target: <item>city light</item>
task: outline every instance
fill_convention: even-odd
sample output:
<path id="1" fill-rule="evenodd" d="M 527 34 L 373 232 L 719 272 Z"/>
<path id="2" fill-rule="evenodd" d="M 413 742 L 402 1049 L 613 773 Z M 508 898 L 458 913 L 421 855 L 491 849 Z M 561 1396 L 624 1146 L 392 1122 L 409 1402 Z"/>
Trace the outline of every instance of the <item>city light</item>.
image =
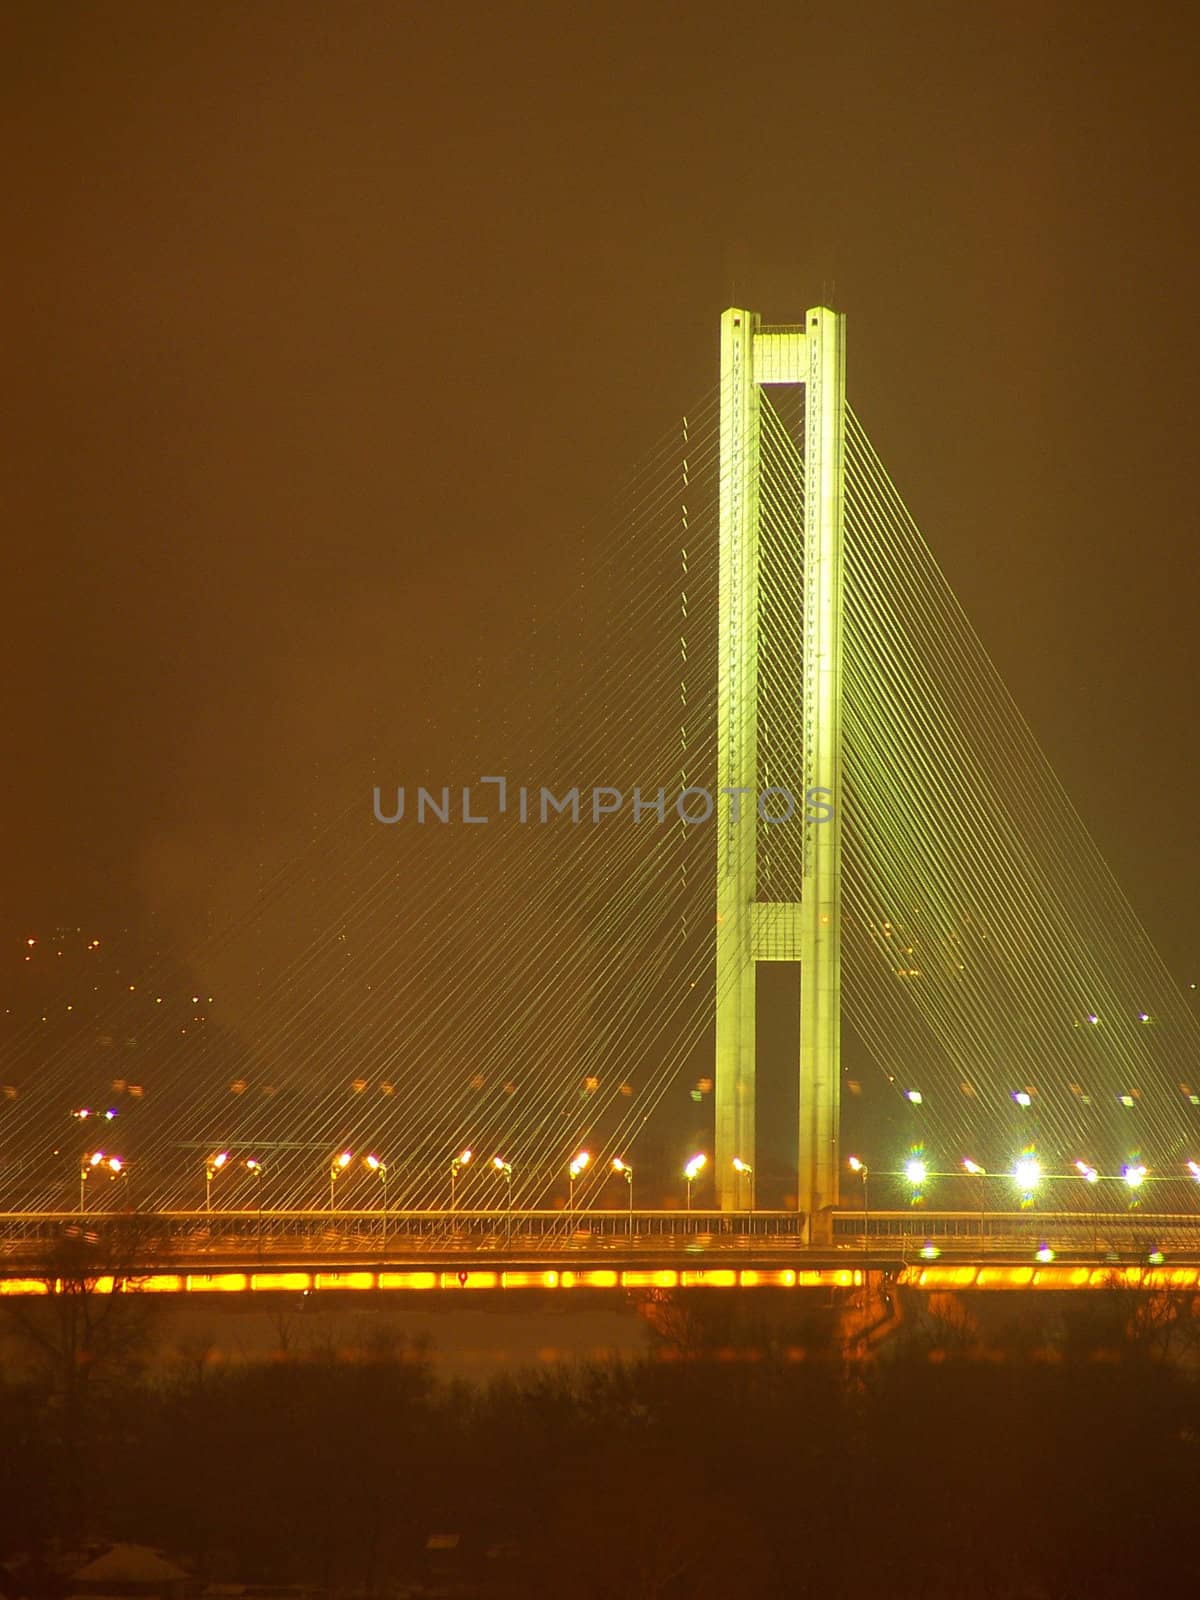
<path id="1" fill-rule="evenodd" d="M 1013 1169 L 1013 1179 L 1024 1197 L 1030 1197 L 1038 1187 L 1042 1174 L 1041 1164 L 1032 1154 L 1026 1153 L 1017 1160 Z"/>
<path id="2" fill-rule="evenodd" d="M 919 1105 L 923 1103 L 923 1096 L 920 1090 L 913 1089 L 904 1090 L 904 1097 L 912 1104 Z"/>
<path id="3" fill-rule="evenodd" d="M 1124 1182 L 1132 1191 L 1141 1187 L 1147 1176 L 1147 1170 L 1143 1164 L 1127 1164 L 1122 1167 L 1121 1175 Z"/>
<path id="4" fill-rule="evenodd" d="M 619 1157 L 614 1157 L 612 1163 L 612 1167 L 613 1171 L 623 1175 L 628 1182 L 632 1182 L 633 1172 L 631 1166 Z"/>
<path id="5" fill-rule="evenodd" d="M 572 1182 L 577 1178 L 589 1164 L 591 1159 L 590 1152 L 585 1149 L 579 1151 L 571 1161 L 568 1170 Z"/>
<path id="6" fill-rule="evenodd" d="M 373 1154 L 368 1154 L 364 1159 L 364 1166 L 372 1171 L 377 1171 L 382 1174 L 386 1173 L 386 1165 L 382 1162 L 380 1158 Z"/>
<path id="7" fill-rule="evenodd" d="M 740 1174 L 750 1174 L 753 1169 L 739 1157 L 734 1157 L 732 1163 L 734 1170 Z"/>
<path id="8" fill-rule="evenodd" d="M 906 1162 L 904 1169 L 904 1176 L 914 1189 L 919 1190 L 924 1186 L 928 1176 L 928 1168 L 926 1163 L 921 1157 L 913 1157 Z"/>
<path id="9" fill-rule="evenodd" d="M 856 1174 L 865 1174 L 868 1170 L 865 1164 L 856 1156 L 853 1155 L 848 1158 L 848 1166 L 850 1170 Z"/>
<path id="10" fill-rule="evenodd" d="M 986 1176 L 986 1169 L 981 1165 L 969 1158 L 964 1158 L 961 1163 L 964 1169 L 969 1175 L 981 1177 Z"/>
<path id="11" fill-rule="evenodd" d="M 1026 1108 L 1030 1107 L 1032 1103 L 1032 1097 L 1026 1090 L 1016 1090 L 1012 1092 L 1011 1097 L 1017 1105 Z"/>
<path id="12" fill-rule="evenodd" d="M 1187 1163 L 1187 1168 L 1194 1181 L 1200 1184 L 1200 1163 L 1190 1159 Z"/>
<path id="13" fill-rule="evenodd" d="M 1048 1243 L 1043 1242 L 1038 1249 L 1036 1253 L 1036 1258 L 1040 1263 L 1048 1264 L 1054 1260 L 1055 1253 Z"/>
<path id="14" fill-rule="evenodd" d="M 1077 1171 L 1086 1182 L 1093 1185 L 1099 1182 L 1099 1175 L 1097 1169 L 1078 1159 L 1074 1164 Z"/>
<path id="15" fill-rule="evenodd" d="M 499 1156 L 495 1156 L 492 1160 L 492 1165 L 495 1170 L 508 1181 L 512 1179 L 513 1169 L 512 1164 Z"/>

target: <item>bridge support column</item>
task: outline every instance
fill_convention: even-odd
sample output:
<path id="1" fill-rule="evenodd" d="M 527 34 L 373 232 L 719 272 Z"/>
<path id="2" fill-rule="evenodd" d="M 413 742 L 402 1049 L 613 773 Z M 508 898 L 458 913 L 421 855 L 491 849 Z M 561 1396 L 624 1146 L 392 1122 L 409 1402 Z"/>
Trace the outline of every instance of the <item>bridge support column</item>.
<path id="1" fill-rule="evenodd" d="M 819 1217 L 837 1203 L 840 1066 L 840 815 L 842 555 L 844 420 L 844 318 L 822 307 L 807 313 L 804 328 L 762 329 L 757 314 L 734 308 L 723 313 L 721 334 L 718 757 L 716 960 L 716 1191 L 721 1209 L 736 1210 L 747 1202 L 733 1160 L 755 1164 L 756 960 L 801 961 L 798 1206 L 810 1216 L 810 1236 L 820 1236 Z M 802 901 L 797 905 L 759 903 L 757 879 L 760 384 L 806 383 L 804 578 L 800 719 L 805 791 L 828 790 L 816 806 L 795 795 L 795 826 L 803 829 Z"/>
<path id="2" fill-rule="evenodd" d="M 821 808 L 805 806 L 800 934 L 801 984 L 799 1140 L 799 1196 L 810 1217 L 810 1241 L 815 1241 L 820 1216 L 839 1202 L 841 863 L 841 801 L 844 434 L 844 316 L 819 308 L 806 316 L 808 367 L 806 401 L 804 586 L 804 616 L 802 677 L 805 792 L 819 791 L 833 812 L 823 821 Z"/>

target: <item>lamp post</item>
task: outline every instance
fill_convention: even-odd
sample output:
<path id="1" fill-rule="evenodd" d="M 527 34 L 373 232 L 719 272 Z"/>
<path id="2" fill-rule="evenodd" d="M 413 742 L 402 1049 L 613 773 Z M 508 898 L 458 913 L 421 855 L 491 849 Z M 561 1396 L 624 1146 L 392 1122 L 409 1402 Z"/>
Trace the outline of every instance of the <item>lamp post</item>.
<path id="1" fill-rule="evenodd" d="M 506 1186 L 506 1240 L 511 1243 L 512 1219 L 512 1187 L 513 1169 L 511 1163 L 499 1156 L 494 1156 L 492 1163 L 493 1167 L 504 1179 Z"/>
<path id="2" fill-rule="evenodd" d="M 707 1163 L 707 1157 L 702 1153 L 697 1153 L 691 1157 L 685 1165 L 684 1172 L 687 1186 L 686 1193 L 686 1209 L 690 1213 L 692 1206 L 692 1188 L 695 1180 Z"/>
<path id="3" fill-rule="evenodd" d="M 982 1251 L 984 1245 L 984 1239 L 986 1228 L 986 1183 L 987 1173 L 984 1167 L 970 1158 L 964 1158 L 962 1162 L 963 1169 L 970 1175 L 979 1179 L 980 1208 L 980 1246 Z"/>
<path id="4" fill-rule="evenodd" d="M 848 1168 L 860 1178 L 862 1189 L 863 1215 L 863 1247 L 864 1255 L 868 1252 L 869 1230 L 869 1193 L 868 1189 L 869 1167 L 859 1157 L 851 1155 L 848 1159 Z"/>
<path id="5" fill-rule="evenodd" d="M 461 1169 L 470 1163 L 472 1156 L 471 1148 L 466 1148 L 450 1162 L 450 1211 L 454 1212 L 456 1201 L 456 1186 L 458 1175 Z"/>
<path id="6" fill-rule="evenodd" d="M 1093 1246 L 1093 1254 L 1099 1256 L 1099 1204 L 1098 1195 L 1099 1173 L 1095 1167 L 1081 1160 L 1077 1160 L 1074 1164 L 1077 1171 L 1092 1190 Z"/>
<path id="7" fill-rule="evenodd" d="M 258 1159 L 251 1157 L 245 1161 L 246 1170 L 251 1173 L 255 1181 L 257 1218 L 257 1247 L 260 1255 L 262 1247 L 262 1186 L 263 1168 L 261 1163 Z"/>
<path id="8" fill-rule="evenodd" d="M 631 1241 L 633 1237 L 633 1168 L 621 1158 L 613 1158 L 612 1166 L 614 1171 L 622 1175 L 626 1179 L 628 1194 L 628 1234 Z"/>
<path id="9" fill-rule="evenodd" d="M 329 1186 L 329 1210 L 332 1215 L 335 1208 L 335 1186 L 337 1178 L 351 1163 L 353 1159 L 353 1152 L 345 1150 L 333 1158 L 330 1169 Z"/>
<path id="10" fill-rule="evenodd" d="M 381 1248 L 386 1249 L 387 1231 L 387 1166 L 380 1158 L 373 1154 L 368 1154 L 364 1159 L 364 1165 L 368 1170 L 379 1173 L 382 1189 L 382 1207 Z"/>
<path id="11" fill-rule="evenodd" d="M 574 1218 L 574 1201 L 575 1183 L 577 1179 L 590 1163 L 590 1154 L 586 1149 L 582 1149 L 573 1157 L 568 1166 L 569 1182 L 569 1198 L 568 1209 L 570 1217 Z"/>
<path id="12" fill-rule="evenodd" d="M 205 1207 L 206 1213 L 211 1214 L 212 1206 L 211 1193 L 214 1176 L 229 1160 L 229 1151 L 223 1151 L 207 1159 L 205 1170 Z"/>
<path id="13" fill-rule="evenodd" d="M 733 1168 L 739 1176 L 739 1180 L 744 1177 L 749 1179 L 749 1209 L 752 1213 L 755 1209 L 753 1168 L 739 1157 L 734 1157 L 732 1163 Z"/>

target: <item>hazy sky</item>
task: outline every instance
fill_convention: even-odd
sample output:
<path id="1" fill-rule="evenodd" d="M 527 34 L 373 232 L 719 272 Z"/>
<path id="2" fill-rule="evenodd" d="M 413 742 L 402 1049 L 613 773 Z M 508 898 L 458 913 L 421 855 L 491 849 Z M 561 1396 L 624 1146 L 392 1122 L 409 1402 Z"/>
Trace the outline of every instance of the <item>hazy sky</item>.
<path id="1" fill-rule="evenodd" d="M 7 4 L 0 19 L 7 415 L 2 444 L 8 556 L 4 608 L 6 929 L 211 913 L 269 829 L 301 835 L 320 804 L 323 776 L 372 751 L 384 726 L 418 729 L 456 714 L 462 661 L 519 644 L 531 603 L 551 604 L 580 521 L 716 375 L 718 314 L 735 300 L 782 322 L 825 300 L 848 314 L 849 395 L 971 617 L 1178 977 L 1197 976 L 1196 713 L 1197 26 L 1191 8 L 1064 5 L 316 5 Z"/>

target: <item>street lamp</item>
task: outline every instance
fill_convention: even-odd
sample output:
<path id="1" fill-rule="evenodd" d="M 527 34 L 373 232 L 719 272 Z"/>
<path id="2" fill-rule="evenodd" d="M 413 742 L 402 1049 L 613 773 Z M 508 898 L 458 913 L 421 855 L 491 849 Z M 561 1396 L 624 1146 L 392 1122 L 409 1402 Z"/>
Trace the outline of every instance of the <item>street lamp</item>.
<path id="1" fill-rule="evenodd" d="M 852 1155 L 848 1159 L 848 1168 L 860 1178 L 862 1189 L 863 1211 L 863 1234 L 864 1238 L 863 1247 L 865 1253 L 868 1247 L 869 1221 L 869 1198 L 868 1194 L 869 1166 L 856 1156 Z"/>
<path id="2" fill-rule="evenodd" d="M 1139 1163 L 1131 1163 L 1123 1166 L 1121 1174 L 1122 1179 L 1131 1192 L 1130 1206 L 1140 1205 L 1140 1197 L 1137 1193 L 1141 1188 L 1147 1177 L 1147 1170 L 1145 1166 Z"/>
<path id="3" fill-rule="evenodd" d="M 1074 1166 L 1082 1178 L 1093 1189 L 1092 1207 L 1093 1229 L 1093 1252 L 1099 1254 L 1099 1217 L 1100 1211 L 1098 1195 L 1099 1174 L 1096 1168 L 1082 1160 L 1076 1160 Z"/>
<path id="4" fill-rule="evenodd" d="M 633 1168 L 622 1159 L 616 1156 L 612 1163 L 613 1170 L 623 1176 L 626 1180 L 628 1192 L 628 1232 L 631 1240 L 633 1235 Z"/>
<path id="5" fill-rule="evenodd" d="M 338 1176 L 346 1170 L 353 1160 L 353 1152 L 345 1150 L 333 1158 L 330 1169 L 329 1188 L 329 1209 L 332 1214 L 335 1208 L 335 1184 Z"/>
<path id="6" fill-rule="evenodd" d="M 1021 1195 L 1023 1205 L 1030 1205 L 1042 1176 L 1041 1165 L 1032 1151 L 1027 1151 L 1015 1162 L 1012 1177 Z"/>
<path id="7" fill-rule="evenodd" d="M 690 1213 L 692 1206 L 692 1187 L 696 1178 L 707 1163 L 707 1157 L 702 1153 L 697 1153 L 691 1157 L 685 1165 L 684 1172 L 687 1185 L 687 1209 Z"/>
<path id="8" fill-rule="evenodd" d="M 734 1157 L 732 1163 L 733 1168 L 740 1178 L 744 1176 L 750 1179 L 749 1191 L 750 1195 L 750 1210 L 754 1211 L 754 1197 L 753 1168 L 739 1157 Z"/>
<path id="9" fill-rule="evenodd" d="M 980 1240 L 982 1249 L 986 1228 L 986 1184 L 987 1172 L 983 1166 L 970 1158 L 964 1158 L 961 1163 L 964 1170 L 967 1174 L 979 1179 L 980 1204 Z"/>
<path id="10" fill-rule="evenodd" d="M 215 1174 L 229 1161 L 229 1151 L 223 1151 L 207 1159 L 205 1170 L 205 1208 L 207 1213 L 211 1213 L 211 1192 L 212 1184 Z"/>
<path id="11" fill-rule="evenodd" d="M 569 1212 L 573 1217 L 574 1211 L 574 1192 L 576 1180 L 589 1164 L 591 1159 L 590 1154 L 586 1149 L 581 1149 L 571 1161 L 568 1168 L 569 1178 Z"/>
<path id="12" fill-rule="evenodd" d="M 382 1189 L 382 1205 L 383 1211 L 381 1233 L 381 1245 L 386 1247 L 387 1229 L 387 1165 L 377 1156 L 369 1153 L 364 1159 L 364 1165 L 368 1170 L 379 1173 Z"/>
<path id="13" fill-rule="evenodd" d="M 263 1168 L 261 1162 L 256 1158 L 250 1157 L 245 1160 L 245 1168 L 254 1177 L 256 1192 L 257 1224 L 257 1238 L 259 1251 L 261 1252 L 262 1230 L 262 1186 Z"/>
<path id="14" fill-rule="evenodd" d="M 913 1199 L 919 1198 L 928 1177 L 928 1165 L 921 1155 L 914 1155 L 904 1165 L 904 1175 L 914 1192 Z"/>
<path id="15" fill-rule="evenodd" d="M 456 1186 L 458 1175 L 461 1169 L 470 1163 L 473 1154 L 470 1148 L 466 1148 L 450 1162 L 450 1209 L 452 1213 L 455 1208 Z"/>
<path id="16" fill-rule="evenodd" d="M 511 1242 L 512 1214 L 512 1188 L 513 1168 L 511 1163 L 499 1156 L 494 1156 L 492 1162 L 493 1168 L 502 1176 L 506 1184 L 506 1237 Z"/>
<path id="17" fill-rule="evenodd" d="M 102 1166 L 107 1166 L 113 1178 L 126 1172 L 124 1164 L 119 1157 L 107 1157 L 103 1151 L 97 1150 L 89 1155 L 85 1153 L 81 1160 L 80 1175 L 79 1210 L 82 1215 L 86 1207 L 86 1183 L 91 1173 Z"/>

